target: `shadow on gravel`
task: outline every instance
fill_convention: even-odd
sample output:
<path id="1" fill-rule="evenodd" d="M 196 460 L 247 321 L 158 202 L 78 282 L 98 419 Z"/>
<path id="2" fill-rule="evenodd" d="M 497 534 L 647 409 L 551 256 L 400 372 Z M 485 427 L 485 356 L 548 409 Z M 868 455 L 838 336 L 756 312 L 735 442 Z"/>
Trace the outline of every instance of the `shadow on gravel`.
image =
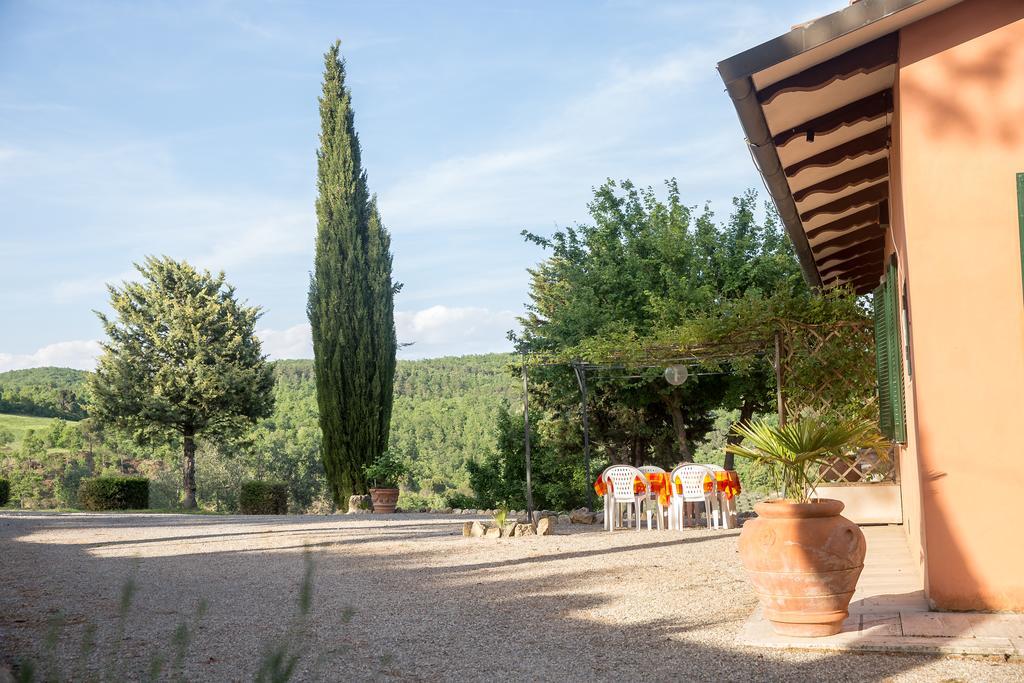
<path id="1" fill-rule="evenodd" d="M 733 642 L 739 627 L 753 609 L 752 597 L 731 566 L 720 566 L 721 558 L 732 558 L 730 535 L 705 534 L 654 542 L 624 535 L 610 548 L 592 548 L 595 533 L 530 538 L 501 547 L 507 559 L 480 562 L 490 546 L 478 539 L 445 538 L 434 523 L 304 529 L 327 536 L 352 533 L 353 538 L 324 539 L 330 545 L 292 545 L 284 529 L 265 548 L 217 549 L 217 538 L 231 539 L 238 531 L 212 536 L 208 552 L 150 557 L 102 557 L 88 551 L 96 544 L 12 541 L 30 532 L 64 527 L 43 519 L 22 519 L 3 526 L 0 541 L 6 584 L 0 595 L 0 656 L 10 665 L 20 656 L 41 658 L 49 617 L 61 612 L 66 623 L 57 653 L 69 670 L 102 670 L 102 660 L 75 661 L 89 624 L 95 625 L 97 650 L 122 659 L 126 671 L 143 672 L 151 652 L 170 649 L 176 622 L 192 618 L 201 599 L 209 608 L 197 626 L 183 666 L 188 680 L 252 680 L 266 645 L 286 631 L 303 581 L 304 553 L 292 551 L 308 547 L 315 566 L 309 629 L 298 643 L 301 655 L 293 680 L 610 681 L 642 675 L 655 680 L 856 681 L 884 679 L 908 672 L 934 659 L 927 656 L 770 652 L 741 647 Z M 122 639 L 116 634 L 117 597 L 129 578 L 136 583 L 136 600 Z M 626 590 L 631 583 L 648 581 L 655 576 L 661 585 L 646 583 L 641 591 Z M 660 596 L 687 594 L 665 609 Z M 104 532 L 116 537 L 125 527 L 110 525 Z M 239 524 L 235 517 L 205 523 Z M 103 544 L 135 543 L 128 538 Z M 380 536 L 390 528 L 402 531 Z"/>

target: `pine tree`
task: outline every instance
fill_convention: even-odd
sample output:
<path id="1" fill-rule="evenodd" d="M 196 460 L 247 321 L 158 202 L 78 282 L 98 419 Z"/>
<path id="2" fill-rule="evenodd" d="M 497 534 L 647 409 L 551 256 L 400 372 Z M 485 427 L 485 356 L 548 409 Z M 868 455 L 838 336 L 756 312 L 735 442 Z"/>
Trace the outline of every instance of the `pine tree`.
<path id="1" fill-rule="evenodd" d="M 371 462 L 387 448 L 393 393 L 396 345 L 392 302 L 398 287 L 391 282 L 390 238 L 379 217 L 375 200 L 369 194 L 351 107 L 351 92 L 345 85 L 345 69 L 337 41 L 325 54 L 324 88 L 320 100 L 321 129 L 318 162 L 317 236 L 314 271 L 311 277 L 308 310 L 312 331 L 324 469 L 336 504 L 341 505 L 353 493 L 367 490 L 361 466 Z"/>

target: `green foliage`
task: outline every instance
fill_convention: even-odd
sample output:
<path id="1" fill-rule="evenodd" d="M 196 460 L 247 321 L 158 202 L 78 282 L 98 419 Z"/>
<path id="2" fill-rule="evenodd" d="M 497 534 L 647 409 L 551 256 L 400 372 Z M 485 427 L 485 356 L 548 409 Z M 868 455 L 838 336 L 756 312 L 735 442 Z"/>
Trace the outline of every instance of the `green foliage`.
<path id="1" fill-rule="evenodd" d="M 401 459 L 389 451 L 385 451 L 377 456 L 373 462 L 363 466 L 364 477 L 376 488 L 397 488 L 402 478 L 408 474 L 409 468 Z"/>
<path id="2" fill-rule="evenodd" d="M 822 467 L 829 467 L 836 460 L 852 462 L 858 449 L 871 448 L 881 458 L 887 457 L 888 442 L 878 434 L 877 427 L 868 421 L 835 422 L 827 420 L 801 419 L 780 427 L 761 420 L 735 425 L 732 432 L 744 439 L 744 443 L 728 445 L 727 450 L 737 455 L 765 464 L 771 469 L 784 498 L 790 498 L 800 503 L 810 502 L 817 474 Z"/>
<path id="3" fill-rule="evenodd" d="M 362 466 L 373 461 L 387 449 L 392 408 L 397 345 L 393 315 L 393 298 L 399 287 L 391 279 L 390 236 L 381 221 L 375 199 L 370 197 L 351 105 L 351 93 L 345 83 L 345 69 L 338 41 L 325 53 L 325 67 L 320 108 L 321 128 L 318 167 L 317 231 L 314 271 L 311 277 L 307 309 L 312 331 L 324 468 L 336 505 L 341 505 L 351 494 L 367 490 Z"/>
<path id="4" fill-rule="evenodd" d="M 479 463 L 473 462 L 468 464 L 471 485 L 475 495 L 475 503 L 469 507 L 525 509 L 526 505 L 524 423 L 522 413 L 514 412 L 506 405 L 499 410 L 496 427 L 497 447 Z M 552 447 L 550 439 L 543 436 L 535 423 L 531 423 L 531 462 L 534 506 L 538 509 L 567 510 L 587 504 L 587 491 L 590 484 L 586 479 L 584 459 L 579 445 L 571 451 L 565 451 Z M 592 464 L 592 472 L 600 472 L 604 462 L 597 458 Z"/>
<path id="5" fill-rule="evenodd" d="M 239 513 L 253 515 L 282 515 L 288 512 L 288 486 L 281 482 L 259 481 L 246 481 L 241 484 L 239 496 Z"/>
<path id="6" fill-rule="evenodd" d="M 651 358 L 650 340 L 664 338 L 677 348 L 681 326 L 692 339 L 706 335 L 690 321 L 718 317 L 729 300 L 762 298 L 772 294 L 795 296 L 806 294 L 797 263 L 773 210 L 766 206 L 764 221 L 756 220 L 757 195 L 751 191 L 734 200 L 733 213 L 725 224 L 717 225 L 708 206 L 701 213 L 683 204 L 675 181 L 667 182 L 667 197 L 660 201 L 652 188 L 638 189 L 630 181 L 608 182 L 596 189 L 589 207 L 592 223 L 559 230 L 549 238 L 525 232 L 525 238 L 550 251 L 550 256 L 531 271 L 530 301 L 518 340 L 520 350 L 564 361 L 577 357 L 600 363 L 616 359 L 625 346 L 642 347 L 646 358 Z M 742 407 L 750 414 L 771 400 L 772 374 L 762 365 L 748 366 L 742 374 L 721 365 L 708 373 L 695 373 L 684 385 L 673 387 L 663 380 L 660 367 L 630 367 L 627 359 L 622 371 L 592 372 L 588 375 L 591 439 L 597 453 L 609 461 L 670 465 L 692 458 L 692 448 L 711 427 L 715 407 Z M 560 450 L 579 448 L 579 392 L 574 374 L 566 367 L 532 367 L 531 398 L 535 399 L 553 447 Z"/>
<path id="7" fill-rule="evenodd" d="M 236 437 L 260 418 L 271 414 L 273 377 L 253 330 L 261 310 L 240 304 L 222 272 L 215 276 L 173 259 L 149 257 L 137 268 L 143 282 L 126 282 L 121 289 L 110 286 L 111 306 L 117 315 L 116 321 L 98 313 L 108 338 L 96 371 L 90 378 L 91 416 L 102 424 L 115 426 L 137 436 L 166 441 L 170 434 L 181 438 L 183 447 L 183 484 L 185 508 L 195 507 L 194 451 L 197 436 L 221 439 Z"/>
<path id="8" fill-rule="evenodd" d="M 0 478 L 0 507 L 5 506 L 10 499 L 10 482 L 6 479 Z"/>
<path id="9" fill-rule="evenodd" d="M 6 448 L 15 442 L 16 437 L 13 431 L 7 428 L 0 426 L 0 449 Z"/>
<path id="10" fill-rule="evenodd" d="M 93 511 L 114 510 L 137 510 L 149 508 L 149 479 L 137 477 L 96 477 L 81 480 L 77 494 L 78 502 L 82 509 Z"/>
<path id="11" fill-rule="evenodd" d="M 454 509 L 475 509 L 479 506 L 476 498 L 457 491 L 452 491 L 445 495 L 445 499 L 446 507 L 450 507 Z"/>
<path id="12" fill-rule="evenodd" d="M 44 367 L 0 372 L 0 413 L 45 417 L 57 417 L 69 420 L 79 420 L 86 416 L 87 402 L 85 382 L 88 373 L 70 368 Z"/>

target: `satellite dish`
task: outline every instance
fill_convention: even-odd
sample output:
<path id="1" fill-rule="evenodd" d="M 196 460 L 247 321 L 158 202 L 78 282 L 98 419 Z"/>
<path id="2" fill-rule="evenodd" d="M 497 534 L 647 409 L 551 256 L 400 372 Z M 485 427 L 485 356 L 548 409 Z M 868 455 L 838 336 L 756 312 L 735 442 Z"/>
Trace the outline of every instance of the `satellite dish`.
<path id="1" fill-rule="evenodd" d="M 686 365 L 674 365 L 666 368 L 664 372 L 664 377 L 669 384 L 676 385 L 681 385 L 688 379 L 688 371 Z"/>

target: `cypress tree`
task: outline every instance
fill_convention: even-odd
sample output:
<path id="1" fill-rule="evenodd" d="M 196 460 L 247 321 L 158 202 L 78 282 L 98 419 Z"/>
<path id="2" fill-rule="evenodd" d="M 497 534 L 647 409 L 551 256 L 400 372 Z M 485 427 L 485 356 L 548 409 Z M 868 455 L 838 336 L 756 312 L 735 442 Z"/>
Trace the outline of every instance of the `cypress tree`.
<path id="1" fill-rule="evenodd" d="M 314 270 L 312 274 L 307 311 L 311 323 L 323 459 L 327 480 L 336 504 L 342 505 L 350 495 L 367 491 L 361 465 L 371 462 L 387 448 L 392 406 L 396 348 L 393 308 L 393 296 L 398 290 L 391 277 L 390 238 L 379 217 L 375 199 L 369 196 L 366 174 L 361 165 L 360 146 L 354 125 L 350 91 L 345 84 L 345 68 L 338 41 L 326 52 L 323 89 L 320 101 L 321 130 L 318 163 L 317 233 Z"/>

